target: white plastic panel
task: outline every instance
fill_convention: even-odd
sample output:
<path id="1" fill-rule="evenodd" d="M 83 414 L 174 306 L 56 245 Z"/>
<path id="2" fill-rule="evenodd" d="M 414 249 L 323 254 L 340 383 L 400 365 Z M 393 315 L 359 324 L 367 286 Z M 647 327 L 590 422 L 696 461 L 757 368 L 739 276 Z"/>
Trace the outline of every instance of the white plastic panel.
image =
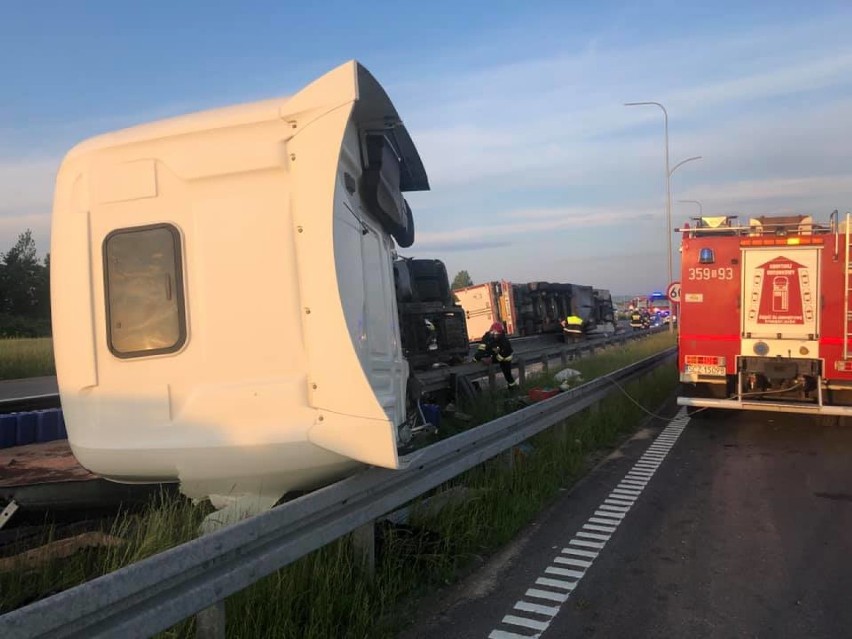
<path id="1" fill-rule="evenodd" d="M 804 340 L 818 335 L 819 305 L 819 248 L 774 247 L 765 249 L 747 249 L 743 250 L 742 287 L 742 337 Z"/>

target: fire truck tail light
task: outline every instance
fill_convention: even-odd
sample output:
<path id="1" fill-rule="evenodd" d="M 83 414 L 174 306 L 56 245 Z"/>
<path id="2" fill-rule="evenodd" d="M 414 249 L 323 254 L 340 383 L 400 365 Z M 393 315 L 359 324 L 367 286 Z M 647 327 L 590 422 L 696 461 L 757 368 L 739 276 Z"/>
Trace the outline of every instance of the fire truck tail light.
<path id="1" fill-rule="evenodd" d="M 700 364 L 718 366 L 726 366 L 726 358 L 723 356 L 713 356 L 691 355 L 685 355 L 685 364 Z"/>
<path id="2" fill-rule="evenodd" d="M 852 360 L 848 360 L 844 361 L 836 361 L 836 370 L 844 372 L 852 372 Z"/>

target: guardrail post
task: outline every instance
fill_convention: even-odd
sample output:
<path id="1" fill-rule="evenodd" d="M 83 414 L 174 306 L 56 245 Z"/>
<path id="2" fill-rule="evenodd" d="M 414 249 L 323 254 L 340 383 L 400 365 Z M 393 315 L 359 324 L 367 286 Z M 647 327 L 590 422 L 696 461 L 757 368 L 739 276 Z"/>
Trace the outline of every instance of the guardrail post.
<path id="1" fill-rule="evenodd" d="M 517 361 L 518 375 L 519 384 L 524 384 L 526 379 L 525 370 L 525 361 L 520 357 Z"/>
<path id="2" fill-rule="evenodd" d="M 562 349 L 561 351 L 560 349 L 560 359 L 562 367 L 567 367 L 568 359 L 568 355 L 566 350 Z"/>
<path id="3" fill-rule="evenodd" d="M 352 533 L 352 543 L 356 561 L 360 563 L 365 572 L 371 579 L 375 576 L 376 561 L 376 555 L 375 522 L 371 521 L 355 529 Z"/>
<path id="4" fill-rule="evenodd" d="M 196 639 L 226 639 L 226 625 L 225 602 L 221 600 L 212 606 L 201 611 L 196 614 Z"/>
<path id="5" fill-rule="evenodd" d="M 541 356 L 541 362 L 543 367 L 543 371 L 546 373 L 550 372 L 549 371 L 549 359 L 547 354 L 545 354 Z"/>
<path id="6" fill-rule="evenodd" d="M 495 368 L 493 364 L 488 364 L 488 376 L 489 390 L 493 392 L 496 388 Z"/>

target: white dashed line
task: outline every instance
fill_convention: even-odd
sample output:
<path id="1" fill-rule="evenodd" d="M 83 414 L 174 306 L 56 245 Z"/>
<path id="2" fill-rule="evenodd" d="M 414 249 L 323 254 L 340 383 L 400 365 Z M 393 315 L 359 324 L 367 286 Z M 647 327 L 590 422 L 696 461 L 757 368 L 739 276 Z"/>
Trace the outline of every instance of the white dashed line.
<path id="1" fill-rule="evenodd" d="M 503 618 L 502 623 L 512 625 L 514 625 L 541 631 L 546 629 L 550 622 L 543 622 L 513 615 L 508 615 Z"/>
<path id="2" fill-rule="evenodd" d="M 541 637 L 592 563 L 607 543 L 680 436 L 688 420 L 685 410 L 681 410 L 604 500 L 561 551 L 544 570 L 544 576 L 536 578 L 534 587 L 525 591 L 525 600 L 516 601 L 513 611 L 529 613 L 540 616 L 545 620 L 510 614 L 503 617 L 499 625 L 536 631 L 534 635 L 522 634 L 497 627 L 488 635 L 489 639 L 528 639 Z M 530 599 L 547 602 L 556 602 L 556 606 L 526 601 Z"/>
<path id="3" fill-rule="evenodd" d="M 521 611 L 534 613 L 553 617 L 559 612 L 559 606 L 548 606 L 526 602 L 527 601 L 520 601 L 515 604 L 514 608 Z"/>
<path id="4" fill-rule="evenodd" d="M 553 561 L 558 564 L 574 566 L 582 568 L 587 568 L 591 566 L 591 561 L 586 561 L 578 559 L 572 558 L 568 558 L 556 556 Z"/>

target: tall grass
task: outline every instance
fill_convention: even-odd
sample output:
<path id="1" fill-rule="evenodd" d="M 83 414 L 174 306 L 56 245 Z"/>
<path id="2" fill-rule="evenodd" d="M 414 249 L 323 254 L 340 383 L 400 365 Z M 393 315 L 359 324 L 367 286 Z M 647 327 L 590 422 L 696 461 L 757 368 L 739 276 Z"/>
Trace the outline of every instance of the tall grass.
<path id="1" fill-rule="evenodd" d="M 503 454 L 451 480 L 438 490 L 459 489 L 464 497 L 439 511 L 415 505 L 409 527 L 378 526 L 380 539 L 375 577 L 367 578 L 348 537 L 342 538 L 226 599 L 228 637 L 296 637 L 309 639 L 331 637 L 393 637 L 423 593 L 459 579 L 514 536 L 564 489 L 578 479 L 602 454 L 635 428 L 644 416 L 641 409 L 616 388 L 604 402 L 536 436 L 513 454 L 513 465 Z M 0 574 L 0 613 L 128 564 L 192 538 L 205 511 L 179 498 L 163 498 L 154 502 L 144 514 L 119 516 L 109 532 L 125 541 L 121 546 L 87 551 L 64 560 L 49 563 L 39 570 Z M 583 363 L 586 380 L 603 371 L 612 370 L 667 347 L 671 340 L 656 338 L 607 351 Z M 655 408 L 673 391 L 676 381 L 675 367 L 663 367 L 625 387 L 627 392 L 649 410 Z M 490 419 L 513 407 L 504 392 L 484 397 L 467 410 L 478 419 Z M 162 634 L 167 637 L 193 637 L 194 620 L 188 620 Z M 551 384 L 552 378 L 544 375 L 529 377 L 527 386 Z"/>
<path id="2" fill-rule="evenodd" d="M 52 338 L 2 338 L 0 342 L 0 380 L 18 379 L 32 377 L 55 375 L 55 368 L 52 342 Z"/>

